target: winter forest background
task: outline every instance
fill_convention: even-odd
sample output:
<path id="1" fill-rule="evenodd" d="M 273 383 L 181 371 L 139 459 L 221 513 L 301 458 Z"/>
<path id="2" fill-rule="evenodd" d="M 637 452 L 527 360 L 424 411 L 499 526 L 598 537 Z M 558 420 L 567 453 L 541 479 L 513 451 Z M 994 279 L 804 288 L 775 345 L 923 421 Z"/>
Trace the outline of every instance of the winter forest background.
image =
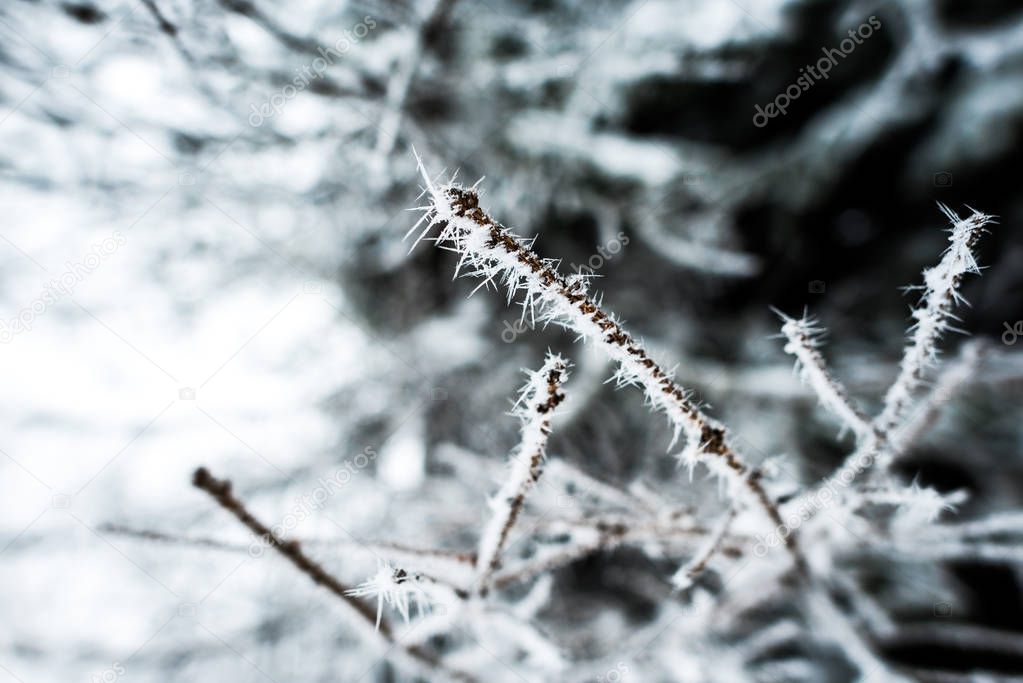
<path id="1" fill-rule="evenodd" d="M 410 681 L 463 676 L 492 681 L 1023 681 L 1023 359 L 1023 211 L 1019 167 L 1023 114 L 1023 12 L 1017 2 L 758 0 L 466 0 L 382 1 L 148 0 L 73 2 L 7 0 L 0 8 L 0 502 L 0 681 Z M 800 532 L 816 584 L 795 579 L 784 548 L 754 558 L 760 526 L 740 507 L 730 527 L 730 495 L 703 467 L 678 466 L 670 428 L 634 388 L 616 388 L 607 356 L 569 330 L 536 322 L 502 290 L 453 276 L 460 255 L 403 239 L 427 203 L 413 145 L 433 182 L 480 182 L 480 206 L 570 272 L 593 273 L 589 286 L 730 435 L 779 506 L 833 473 L 857 443 L 794 370 L 774 307 L 797 319 L 806 308 L 829 332 L 819 352 L 865 414 L 877 415 L 904 348 L 921 270 L 939 263 L 951 224 L 936 204 L 997 216 L 974 250 L 984 272 L 963 277 L 956 333 L 943 336 L 941 357 L 958 375 L 933 368 L 920 392 L 929 416 L 899 453 L 888 485 L 860 492 L 880 506 L 856 513 L 836 503 Z M 553 556 L 550 568 L 468 601 L 393 573 L 400 566 L 460 583 L 520 436 L 511 405 L 549 348 L 573 364 L 547 445 L 548 469 L 532 491 L 504 554 L 509 568 Z M 250 534 L 191 481 L 198 465 L 225 479 L 257 517 L 296 541 L 376 615 L 378 592 L 409 611 L 382 606 L 393 641 Z M 676 573 L 717 538 L 721 549 L 689 586 Z M 641 517 L 654 530 L 607 540 Z M 412 643 L 444 666 L 432 669 L 409 654 Z M 676 535 L 662 530 L 682 517 L 700 523 Z M 585 549 L 556 562 L 560 547 Z"/>

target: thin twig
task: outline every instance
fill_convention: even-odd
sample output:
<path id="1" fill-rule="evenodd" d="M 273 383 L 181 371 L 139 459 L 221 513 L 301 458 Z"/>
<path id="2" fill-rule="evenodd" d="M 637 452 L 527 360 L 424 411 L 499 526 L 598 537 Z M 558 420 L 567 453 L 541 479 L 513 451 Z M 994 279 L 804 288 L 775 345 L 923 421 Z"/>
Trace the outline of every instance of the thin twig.
<path id="1" fill-rule="evenodd" d="M 711 560 L 721 547 L 732 522 L 736 516 L 736 512 L 734 508 L 728 511 L 714 531 L 707 540 L 706 544 L 695 554 L 691 560 L 681 567 L 672 578 L 672 582 L 677 590 L 683 590 L 689 587 L 706 569 L 709 565 Z"/>
<path id="2" fill-rule="evenodd" d="M 99 531 L 156 543 L 193 546 L 232 552 L 247 552 L 250 546 L 237 543 L 232 543 L 213 538 L 188 536 L 155 530 L 147 529 L 139 529 L 118 524 L 109 523 L 98 526 Z"/>
<path id="3" fill-rule="evenodd" d="M 583 278 L 569 278 L 557 271 L 556 262 L 539 257 L 532 249 L 532 242 L 515 235 L 495 221 L 480 206 L 476 190 L 455 185 L 435 187 L 419 161 L 430 199 L 423 218 L 409 233 L 425 222 L 419 241 L 423 239 L 432 226 L 441 226 L 440 234 L 433 240 L 441 247 L 457 252 L 461 257 L 456 272 L 465 266 L 470 269 L 468 274 L 481 279 L 480 288 L 501 279 L 507 287 L 510 301 L 518 291 L 524 292 L 524 312 L 538 310 L 543 320 L 567 327 L 586 339 L 592 339 L 618 366 L 616 377 L 620 385 L 639 384 L 653 407 L 665 413 L 673 426 L 676 439 L 683 431 L 688 442 L 679 459 L 691 468 L 700 461 L 736 488 L 741 489 L 762 509 L 773 527 L 782 528 L 784 523 L 777 507 L 759 481 L 759 477 L 738 455 L 724 426 L 703 413 L 684 390 L 650 356 L 640 342 L 627 332 L 614 316 L 602 310 L 598 301 L 587 295 Z M 785 537 L 785 544 L 800 574 L 807 574 L 807 564 L 793 532 Z"/>
<path id="4" fill-rule="evenodd" d="M 899 375 L 885 396 L 884 409 L 876 421 L 876 426 L 886 432 L 892 430 L 904 416 L 910 405 L 914 394 L 923 381 L 925 370 L 935 363 L 938 352 L 937 343 L 946 330 L 954 330 L 949 321 L 954 318 L 951 312 L 953 307 L 963 300 L 959 290 L 963 277 L 969 273 L 979 274 L 980 270 L 972 251 L 985 231 L 983 227 L 993 222 L 993 217 L 976 211 L 963 220 L 946 205 L 938 205 L 952 223 L 949 240 L 950 244 L 937 265 L 924 271 L 924 292 L 917 307 L 913 312 L 914 323 L 910 342 L 907 346 L 901 363 Z"/>
<path id="5" fill-rule="evenodd" d="M 414 86 L 425 50 L 431 40 L 436 39 L 438 33 L 448 21 L 458 0 L 436 0 L 432 8 L 418 30 L 410 51 L 399 60 L 397 72 L 389 82 L 385 98 L 383 111 L 377 133 L 376 147 L 374 152 L 382 166 L 393 150 L 400 132 L 402 118 L 407 101 Z"/>
<path id="6" fill-rule="evenodd" d="M 503 551 L 525 503 L 526 497 L 541 475 L 553 413 L 566 396 L 559 390 L 567 376 L 567 363 L 559 356 L 549 353 L 543 367 L 531 375 L 521 396 L 519 413 L 523 421 L 521 442 L 517 451 L 512 456 L 510 474 L 494 500 L 494 512 L 481 536 L 477 564 L 479 592 L 485 596 L 491 578 L 501 564 Z"/>
<path id="7" fill-rule="evenodd" d="M 844 427 L 848 427 L 855 433 L 858 442 L 867 437 L 871 430 L 869 418 L 853 403 L 844 387 L 827 369 L 825 361 L 819 350 L 822 330 L 816 323 L 815 319 L 805 315 L 799 319 L 789 317 L 779 311 L 776 311 L 783 321 L 782 334 L 788 339 L 784 349 L 786 353 L 795 356 L 801 377 L 816 393 L 822 405 L 839 417 Z"/>
<path id="8" fill-rule="evenodd" d="M 371 608 L 361 601 L 352 599 L 345 593 L 352 588 L 341 583 L 319 564 L 307 556 L 302 550 L 299 542 L 294 540 L 284 540 L 250 513 L 241 501 L 233 496 L 231 481 L 217 479 L 203 466 L 194 471 L 192 482 L 195 487 L 208 493 L 221 507 L 230 512 L 254 534 L 287 559 L 315 583 L 322 586 L 339 598 L 370 623 L 375 623 L 375 614 Z M 390 640 L 392 634 L 389 625 L 381 624 L 380 633 Z"/>
<path id="9" fill-rule="evenodd" d="M 193 485 L 209 494 L 220 506 L 232 514 L 254 534 L 262 539 L 316 584 L 322 586 L 348 606 L 371 627 L 377 625 L 376 613 L 370 606 L 347 593 L 353 589 L 337 580 L 318 563 L 305 554 L 297 541 L 283 539 L 249 512 L 242 502 L 233 495 L 231 481 L 215 478 L 205 467 L 200 467 L 193 474 Z M 377 630 L 381 636 L 393 645 L 397 645 L 414 660 L 432 670 L 439 670 L 454 678 L 467 681 L 472 679 L 462 672 L 455 672 L 448 669 L 435 657 L 417 647 L 401 646 L 395 639 L 394 633 L 388 622 L 382 622 Z"/>

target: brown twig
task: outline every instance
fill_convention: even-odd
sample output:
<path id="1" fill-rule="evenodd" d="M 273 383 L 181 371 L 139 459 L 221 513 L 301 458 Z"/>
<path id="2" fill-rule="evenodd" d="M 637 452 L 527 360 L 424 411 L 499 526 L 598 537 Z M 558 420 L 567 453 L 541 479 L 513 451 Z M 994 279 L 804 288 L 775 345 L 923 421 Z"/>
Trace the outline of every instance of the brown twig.
<path id="1" fill-rule="evenodd" d="M 156 543 L 184 545 L 207 548 L 224 551 L 245 553 L 249 548 L 247 545 L 232 543 L 208 537 L 197 537 L 187 536 L 149 529 L 139 529 L 118 524 L 108 523 L 98 527 L 99 531 Z"/>
<path id="2" fill-rule="evenodd" d="M 322 586 L 351 608 L 372 628 L 376 628 L 376 614 L 370 606 L 348 595 L 350 588 L 339 581 L 315 561 L 305 554 L 297 541 L 284 540 L 249 512 L 242 502 L 233 495 L 231 481 L 215 478 L 205 467 L 199 467 L 193 474 L 192 482 L 195 487 L 206 492 L 223 508 L 234 515 L 239 521 L 318 585 Z M 416 661 L 432 670 L 440 670 L 455 679 L 466 681 L 475 680 L 463 673 L 451 671 L 442 665 L 437 658 L 415 646 L 403 646 L 396 641 L 393 630 L 387 622 L 380 622 L 378 629 L 381 636 L 394 645 L 398 646 Z"/>

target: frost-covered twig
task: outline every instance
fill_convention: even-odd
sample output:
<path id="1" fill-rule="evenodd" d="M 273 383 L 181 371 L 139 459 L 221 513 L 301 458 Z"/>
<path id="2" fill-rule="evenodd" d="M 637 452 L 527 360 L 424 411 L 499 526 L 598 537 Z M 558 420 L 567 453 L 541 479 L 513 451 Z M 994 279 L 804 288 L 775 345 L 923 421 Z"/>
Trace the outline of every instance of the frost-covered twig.
<path id="1" fill-rule="evenodd" d="M 993 222 L 993 217 L 976 211 L 966 218 L 961 218 L 950 208 L 941 203 L 940 208 L 952 223 L 949 240 L 950 244 L 937 265 L 924 271 L 923 293 L 918 306 L 913 311 L 912 336 L 901 361 L 899 375 L 886 394 L 882 413 L 876 420 L 876 426 L 888 432 L 899 424 L 911 404 L 915 393 L 921 384 L 926 370 L 937 361 L 938 350 L 937 343 L 946 330 L 954 330 L 949 321 L 955 319 L 951 308 L 964 300 L 959 292 L 961 280 L 966 274 L 979 274 L 980 270 L 973 253 L 973 249 L 984 232 L 984 226 Z"/>
<path id="2" fill-rule="evenodd" d="M 873 467 L 878 461 L 890 462 L 891 457 L 887 452 L 897 440 L 894 436 L 911 417 L 909 411 L 915 393 L 923 382 L 926 369 L 937 361 L 937 343 L 944 332 L 952 328 L 948 320 L 955 319 L 951 311 L 955 303 L 963 300 L 958 291 L 963 275 L 980 272 L 972 251 L 984 231 L 984 226 L 993 222 L 994 217 L 975 211 L 963 220 L 945 205 L 938 205 L 953 223 L 948 247 L 937 265 L 924 271 L 924 294 L 911 315 L 916 321 L 912 329 L 912 336 L 901 361 L 899 375 L 886 393 L 883 410 L 871 423 L 872 429 L 869 434 L 846 459 L 840 468 L 823 482 L 798 498 L 786 507 L 803 508 L 825 489 L 848 489 L 853 480 Z"/>
<path id="3" fill-rule="evenodd" d="M 880 679 L 892 683 L 909 683 L 911 680 L 899 674 L 892 669 L 876 654 L 872 646 L 857 629 L 852 626 L 831 598 L 822 589 L 807 592 L 803 597 L 807 615 L 813 630 L 832 642 L 841 644 L 843 653 L 859 670 L 861 674 L 859 681 L 865 681 L 875 674 L 879 674 Z"/>
<path id="4" fill-rule="evenodd" d="M 857 435 L 857 441 L 862 440 L 871 430 L 869 418 L 853 404 L 842 384 L 828 372 L 824 359 L 819 350 L 821 334 L 824 330 L 819 327 L 814 319 L 806 315 L 799 319 L 789 317 L 777 310 L 783 321 L 782 332 L 787 340 L 784 351 L 796 358 L 801 377 L 816 393 L 822 405 L 839 417 L 844 427 L 850 428 Z"/>
<path id="5" fill-rule="evenodd" d="M 501 564 L 501 555 L 524 504 L 527 495 L 541 475 L 553 412 L 565 398 L 560 389 L 567 376 L 568 363 L 558 355 L 549 353 L 542 368 L 531 374 L 520 396 L 515 412 L 522 421 L 521 441 L 517 449 L 511 456 L 510 474 L 492 501 L 493 513 L 481 536 L 476 566 L 479 573 L 479 591 L 485 595 L 491 577 Z"/>
<path id="6" fill-rule="evenodd" d="M 995 513 L 983 518 L 944 527 L 950 531 L 954 536 L 961 538 L 974 538 L 998 535 L 1013 535 L 1023 538 L 1023 511 L 1014 511 Z"/>
<path id="7" fill-rule="evenodd" d="M 639 511 L 644 503 L 635 496 L 608 483 L 592 476 L 573 465 L 563 460 L 552 460 L 549 464 L 545 473 L 546 481 L 567 492 L 572 490 L 574 498 L 591 498 L 598 502 L 602 510 L 619 509 L 626 511 Z"/>
<path id="8" fill-rule="evenodd" d="M 593 340 L 618 366 L 615 376 L 619 385 L 638 385 L 653 408 L 666 414 L 674 430 L 673 443 L 684 432 L 687 445 L 678 458 L 691 469 L 698 463 L 702 463 L 729 484 L 732 497 L 743 495 L 762 510 L 774 528 L 783 527 L 783 522 L 777 508 L 752 471 L 730 443 L 724 426 L 703 413 L 689 395 L 650 356 L 639 341 L 626 331 L 614 315 L 601 310 L 600 302 L 587 294 L 584 278 L 558 273 L 556 261 L 539 257 L 532 249 L 532 241 L 514 235 L 484 212 L 475 189 L 452 184 L 436 187 L 419 161 L 430 199 L 419 222 L 409 232 L 409 236 L 421 227 L 420 241 L 437 225 L 441 231 L 433 239 L 438 246 L 459 254 L 456 276 L 465 268 L 465 275 L 481 280 L 478 288 L 502 284 L 507 288 L 509 302 L 522 293 L 523 314 L 569 328 L 585 340 Z M 807 565 L 793 534 L 788 534 L 784 542 L 801 572 Z"/>
<path id="9" fill-rule="evenodd" d="M 920 539 L 904 539 L 894 544 L 877 543 L 877 547 L 895 554 L 908 561 L 950 561 L 963 560 L 979 563 L 984 562 L 1000 564 L 1023 564 L 1023 546 L 1018 542 L 1003 543 L 989 542 L 968 542 L 955 539 L 944 541 L 927 538 Z"/>
<path id="10" fill-rule="evenodd" d="M 762 265 L 757 257 L 748 253 L 735 251 L 709 244 L 703 244 L 668 234 L 663 225 L 656 219 L 638 221 L 637 229 L 657 254 L 682 267 L 721 276 L 741 278 L 747 278 L 756 275 L 761 271 Z"/>
<path id="11" fill-rule="evenodd" d="M 208 493 L 221 507 L 230 512 L 255 535 L 262 539 L 316 583 L 323 586 L 338 597 L 364 618 L 373 621 L 375 615 L 365 604 L 349 597 L 347 593 L 349 587 L 344 585 L 303 552 L 298 542 L 284 540 L 251 514 L 240 500 L 233 496 L 231 482 L 217 479 L 203 466 L 194 471 L 192 482 L 195 487 Z M 386 636 L 390 637 L 390 630 L 386 627 L 380 631 Z"/>
<path id="12" fill-rule="evenodd" d="M 902 514 L 926 523 L 935 522 L 943 511 L 954 511 L 958 505 L 966 501 L 967 496 L 965 492 L 959 491 L 943 494 L 932 488 L 920 486 L 916 481 L 906 487 L 862 490 L 858 495 L 859 502 L 875 505 L 902 507 Z"/>
<path id="13" fill-rule="evenodd" d="M 919 623 L 903 625 L 884 639 L 887 646 L 949 647 L 957 649 L 1016 656 L 1023 651 L 1023 634 L 987 627 L 955 623 Z"/>
<path id="14" fill-rule="evenodd" d="M 242 502 L 233 495 L 230 481 L 217 479 L 203 466 L 194 471 L 192 482 L 195 487 L 207 493 L 223 508 L 232 514 L 255 535 L 261 538 L 305 575 L 337 597 L 378 633 L 392 646 L 397 645 L 393 631 L 387 623 L 379 623 L 375 612 L 363 602 L 354 598 L 350 593 L 353 589 L 343 584 L 315 561 L 303 552 L 298 542 L 285 540 L 251 514 Z M 418 666 L 443 673 L 449 677 L 467 681 L 473 679 L 462 673 L 449 670 L 433 656 L 419 648 L 399 646 L 399 650 L 416 662 Z"/>
<path id="15" fill-rule="evenodd" d="M 422 611 L 429 603 L 428 597 L 419 585 L 421 579 L 389 564 L 380 562 L 377 573 L 355 588 L 346 591 L 346 595 L 354 597 L 377 597 L 376 628 L 380 629 L 383 606 L 385 603 L 396 609 L 407 624 L 410 616 L 410 606 L 415 605 Z"/>
<path id="16" fill-rule="evenodd" d="M 922 404 L 890 438 L 890 447 L 880 455 L 876 470 L 879 474 L 887 472 L 897 458 L 916 442 L 920 435 L 935 423 L 944 405 L 948 403 L 959 390 L 973 379 L 988 349 L 981 340 L 971 340 L 962 346 L 958 359 L 944 368 L 931 390 L 923 400 Z"/>
<path id="17" fill-rule="evenodd" d="M 844 594 L 844 602 L 856 615 L 861 625 L 874 637 L 890 634 L 895 629 L 895 623 L 882 604 L 872 595 L 866 591 L 856 577 L 838 572 L 833 572 L 829 577 L 829 581 Z"/>
<path id="18" fill-rule="evenodd" d="M 554 536 L 567 536 L 568 541 L 555 549 L 537 552 L 534 556 L 504 568 L 495 575 L 492 583 L 500 588 L 530 579 L 596 553 L 610 551 L 626 544 L 643 549 L 652 548 L 660 558 L 663 550 L 692 555 L 699 554 L 706 543 L 699 540 L 709 535 L 707 528 L 661 523 L 654 521 L 635 521 L 598 519 L 577 523 L 556 522 L 537 526 L 542 532 Z M 718 551 L 733 558 L 743 554 L 742 543 L 748 542 L 749 538 L 741 537 L 734 543 L 718 544 Z"/>
<path id="19" fill-rule="evenodd" d="M 423 548 L 387 541 L 364 541 L 347 538 L 316 538 L 303 537 L 295 539 L 305 546 L 342 547 L 352 551 L 370 553 L 387 562 L 413 566 L 418 570 L 442 574 L 451 579 L 453 575 L 468 582 L 471 578 L 470 570 L 475 566 L 476 556 L 474 552 L 460 552 L 449 550 Z M 153 529 L 144 529 L 109 523 L 100 526 L 99 531 L 150 542 L 208 548 L 223 551 L 244 553 L 251 551 L 251 546 L 208 537 L 190 536 Z"/>

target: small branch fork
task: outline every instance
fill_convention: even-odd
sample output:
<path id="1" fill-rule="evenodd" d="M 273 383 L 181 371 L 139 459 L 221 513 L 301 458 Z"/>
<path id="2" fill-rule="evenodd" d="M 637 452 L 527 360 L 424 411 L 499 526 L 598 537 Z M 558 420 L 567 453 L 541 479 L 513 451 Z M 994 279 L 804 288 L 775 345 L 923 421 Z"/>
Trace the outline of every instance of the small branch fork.
<path id="1" fill-rule="evenodd" d="M 549 352 L 541 369 L 530 374 L 514 412 L 522 421 L 520 446 L 511 454 L 508 476 L 491 502 L 493 513 L 482 531 L 477 552 L 457 554 L 418 550 L 422 557 L 439 556 L 473 570 L 474 587 L 459 588 L 449 581 L 382 565 L 377 577 L 355 588 L 345 585 L 304 552 L 298 540 L 286 540 L 257 519 L 232 492 L 231 482 L 216 478 L 203 467 L 195 471 L 192 482 L 304 574 L 338 598 L 412 666 L 457 680 L 473 680 L 469 675 L 447 668 L 438 657 L 414 645 L 402 645 L 390 623 L 381 620 L 382 600 L 394 604 L 408 621 L 408 596 L 402 592 L 413 578 L 449 589 L 459 605 L 563 565 L 588 554 L 626 543 L 702 534 L 705 539 L 672 579 L 677 590 L 688 589 L 718 554 L 734 557 L 742 553 L 730 528 L 742 506 L 734 503 L 712 531 L 653 520 L 583 521 L 567 546 L 504 568 L 504 554 L 527 499 L 543 473 L 553 414 L 566 396 L 561 392 L 570 364 Z M 468 275 L 483 279 L 480 287 L 499 282 L 507 287 L 509 301 L 524 291 L 523 310 L 577 332 L 581 338 L 593 340 L 618 366 L 615 377 L 620 385 L 639 385 L 652 408 L 666 413 L 677 438 L 684 433 L 687 445 L 678 458 L 691 467 L 701 462 L 730 485 L 733 497 L 744 493 L 778 530 L 786 528 L 780 511 L 761 483 L 762 471 L 746 465 L 730 444 L 727 429 L 702 412 L 697 404 L 597 300 L 586 293 L 585 278 L 559 274 L 557 262 L 537 256 L 530 241 L 517 237 L 481 210 L 475 190 L 452 185 L 435 188 L 423 172 L 431 202 L 424 209 L 422 240 L 433 225 L 441 228 L 434 242 L 461 255 L 456 273 L 467 265 Z M 921 428 L 908 411 L 928 369 L 937 359 L 937 341 L 949 325 L 962 276 L 979 270 L 971 252 L 990 217 L 977 213 L 964 220 L 942 207 L 953 222 L 951 245 L 938 265 L 924 272 L 925 292 L 913 314 L 916 321 L 897 379 L 887 393 L 881 414 L 871 419 L 855 405 L 840 382 L 829 373 L 819 347 L 819 328 L 808 316 L 798 320 L 783 316 L 786 351 L 796 357 L 802 376 L 829 410 L 856 433 L 858 445 L 849 461 L 867 459 L 861 470 L 873 465 L 875 457 L 890 457 L 905 444 L 899 432 Z M 806 615 L 819 629 L 840 634 L 854 663 L 863 671 L 881 669 L 890 680 L 905 680 L 886 666 L 833 600 L 826 585 L 811 574 L 793 529 L 783 538 L 805 588 L 803 599 Z M 884 487 L 873 492 L 860 488 L 861 501 L 898 505 L 926 505 L 940 513 L 950 502 L 914 488 L 893 492 Z M 966 361 L 924 403 L 924 421 L 951 388 L 965 381 Z M 963 529 L 979 536 L 1019 526 L 1016 518 L 997 518 Z M 377 594 L 377 611 L 357 598 Z M 141 532 L 149 540 L 174 540 L 164 534 Z M 417 550 L 393 546 L 414 558 Z M 208 539 L 193 539 L 197 543 L 221 547 Z M 615 495 L 631 506 L 628 494 Z"/>
<path id="2" fill-rule="evenodd" d="M 504 280 L 511 300 L 519 290 L 524 291 L 524 309 L 538 309 L 543 319 L 571 329 L 585 339 L 592 339 L 619 367 L 616 376 L 620 385 L 636 384 L 642 388 L 650 404 L 666 414 L 674 429 L 676 438 L 684 431 L 687 443 L 679 459 L 691 467 L 700 461 L 734 486 L 744 490 L 756 506 L 760 507 L 773 528 L 785 527 L 780 512 L 761 484 L 759 475 L 743 461 L 729 441 L 726 428 L 702 412 L 685 391 L 650 356 L 640 343 L 610 314 L 601 309 L 598 301 L 587 295 L 582 279 L 567 277 L 558 272 L 555 261 L 541 258 L 531 249 L 531 242 L 513 234 L 490 217 L 479 205 L 479 197 L 474 189 L 448 185 L 438 188 L 433 185 L 420 160 L 419 164 L 431 199 L 420 222 L 409 232 L 426 223 L 418 240 L 423 239 L 432 226 L 441 226 L 440 234 L 433 239 L 439 246 L 460 253 L 459 270 L 465 265 L 471 270 L 466 274 L 483 279 L 480 288 L 496 280 Z M 807 575 L 807 564 L 795 534 L 787 534 L 785 544 L 800 574 Z"/>
<path id="3" fill-rule="evenodd" d="M 364 602 L 351 597 L 350 592 L 354 589 L 341 583 L 318 563 L 303 552 L 300 542 L 284 540 L 247 510 L 244 504 L 233 495 L 231 481 L 216 478 L 204 467 L 199 467 L 193 474 L 192 482 L 195 487 L 207 493 L 224 509 L 232 514 L 255 535 L 264 541 L 316 584 L 322 586 L 349 607 L 371 628 L 377 631 L 389 644 L 399 647 L 418 664 L 430 670 L 442 672 L 454 679 L 464 681 L 474 680 L 466 674 L 449 670 L 435 657 L 415 646 L 403 646 L 396 640 L 393 630 L 387 622 L 378 622 L 376 612 Z"/>
<path id="4" fill-rule="evenodd" d="M 964 219 L 947 206 L 939 204 L 941 210 L 951 222 L 949 244 L 938 264 L 923 271 L 923 285 L 910 288 L 924 291 L 912 312 L 913 324 L 896 379 L 886 392 L 882 412 L 865 424 L 862 414 L 853 406 L 841 384 L 827 372 L 815 336 L 821 331 L 810 318 L 795 320 L 783 316 L 783 333 L 789 341 L 784 350 L 796 357 L 802 366 L 804 377 L 820 398 L 822 403 L 837 414 L 857 432 L 858 444 L 839 469 L 821 484 L 797 499 L 792 507 L 803 507 L 825 488 L 847 488 L 855 478 L 880 464 L 875 480 L 890 474 L 887 470 L 894 458 L 893 450 L 905 447 L 906 443 L 901 432 L 915 429 L 915 416 L 910 410 L 929 368 L 937 364 L 940 339 L 947 330 L 957 331 L 950 322 L 956 319 L 952 311 L 955 305 L 964 301 L 959 291 L 965 275 L 981 273 L 973 251 L 989 224 L 994 223 L 994 217 L 974 210 Z M 934 407 L 925 401 L 917 411 L 925 417 Z"/>
<path id="5" fill-rule="evenodd" d="M 524 506 L 526 497 L 541 476 L 553 413 L 565 398 L 560 389 L 567 376 L 567 362 L 559 356 L 548 353 L 544 366 L 530 377 L 523 392 L 518 413 L 523 421 L 521 445 L 512 458 L 510 475 L 493 501 L 494 513 L 481 535 L 477 564 L 479 593 L 485 596 L 491 579 L 502 563 L 502 555 L 512 530 Z"/>

